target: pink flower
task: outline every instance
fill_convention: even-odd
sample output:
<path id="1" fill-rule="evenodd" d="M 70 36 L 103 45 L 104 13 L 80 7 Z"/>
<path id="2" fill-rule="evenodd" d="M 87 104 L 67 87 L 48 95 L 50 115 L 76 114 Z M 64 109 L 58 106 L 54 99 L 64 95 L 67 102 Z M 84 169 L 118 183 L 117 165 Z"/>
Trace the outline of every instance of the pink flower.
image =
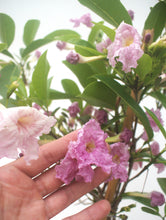
<path id="1" fill-rule="evenodd" d="M 160 151 L 159 150 L 159 146 L 158 142 L 154 141 L 150 146 L 152 154 L 154 155 L 158 155 Z"/>
<path id="2" fill-rule="evenodd" d="M 41 52 L 37 50 L 36 49 L 35 54 L 36 58 L 39 59 L 41 55 Z"/>
<path id="3" fill-rule="evenodd" d="M 27 162 L 27 164 L 30 160 L 39 158 L 38 157 L 38 152 L 39 148 L 38 141 L 37 137 L 41 136 L 44 133 L 49 133 L 51 127 L 55 124 L 56 120 L 52 117 L 48 117 L 43 114 L 39 111 L 32 107 L 16 107 L 12 108 L 9 108 L 4 110 L 0 110 L 2 112 L 0 112 L 3 116 L 3 120 L 0 125 L 0 140 L 1 138 L 0 147 L 0 158 L 5 157 L 14 158 L 14 159 L 18 157 L 18 152 L 22 152 L 23 153 L 25 157 L 24 157 Z"/>
<path id="4" fill-rule="evenodd" d="M 92 21 L 91 16 L 88 12 L 87 14 L 85 14 L 78 19 L 70 19 L 70 21 L 74 23 L 74 27 L 79 27 L 80 25 L 80 23 L 82 23 L 88 27 L 92 27 L 93 26 L 93 22 L 92 24 L 91 19 Z"/>
<path id="5" fill-rule="evenodd" d="M 132 131 L 126 128 L 120 133 L 120 141 L 125 142 L 123 143 L 129 144 L 130 140 L 132 136 Z"/>
<path id="6" fill-rule="evenodd" d="M 112 167 L 111 178 L 112 179 L 120 179 L 121 182 L 123 182 L 127 181 L 128 175 L 127 169 L 128 165 L 128 161 L 130 157 L 130 155 L 128 149 L 128 145 L 124 144 L 126 143 L 119 142 L 111 145 L 110 144 L 112 159 L 114 163 L 114 166 Z"/>
<path id="7" fill-rule="evenodd" d="M 132 10 L 128 10 L 128 13 L 132 20 L 134 20 L 134 11 Z"/>
<path id="8" fill-rule="evenodd" d="M 96 48 L 99 52 L 103 53 L 105 49 L 106 51 L 107 47 L 113 42 L 108 38 L 106 40 L 101 42 L 97 44 L 96 43 Z"/>
<path id="9" fill-rule="evenodd" d="M 127 73 L 131 71 L 131 68 L 136 68 L 137 66 L 137 60 L 143 55 L 143 51 L 141 48 L 141 38 L 137 31 L 134 27 L 123 22 L 122 22 L 117 29 L 115 39 L 113 43 L 107 48 L 108 50 L 108 57 L 110 65 L 113 65 L 111 66 L 115 67 L 117 61 L 121 62 L 123 65 L 123 66 L 122 70 Z"/>
<path id="10" fill-rule="evenodd" d="M 68 110 L 71 117 L 76 117 L 77 115 L 78 112 L 79 114 L 80 110 L 78 102 L 74 102 L 69 106 Z"/>
<path id="11" fill-rule="evenodd" d="M 72 50 L 67 56 L 66 59 L 69 63 L 73 64 L 77 64 L 78 63 L 80 58 L 78 53 L 74 53 Z"/>
<path id="12" fill-rule="evenodd" d="M 90 182 L 92 181 L 94 171 L 93 170 L 92 166 L 94 166 L 101 167 L 105 172 L 110 173 L 111 171 L 111 167 L 113 166 L 112 159 L 111 155 L 109 154 L 107 146 L 105 140 L 107 138 L 107 134 L 104 133 L 101 129 L 99 124 L 93 119 L 92 119 L 84 125 L 82 129 L 80 129 L 78 133 L 78 137 L 77 141 L 71 141 L 68 147 L 68 151 L 65 157 L 62 161 L 61 164 L 56 166 L 56 177 L 59 178 L 67 184 L 69 184 L 74 178 L 79 181 Z"/>
<path id="13" fill-rule="evenodd" d="M 100 110 L 95 110 L 94 117 L 100 124 L 104 124 L 107 123 L 108 117 L 108 116 L 107 112 L 103 109 L 98 109 Z"/>
<path id="14" fill-rule="evenodd" d="M 149 120 L 151 126 L 154 131 L 155 132 L 159 132 L 160 129 L 159 128 L 155 122 L 148 113 L 146 113 Z M 159 109 L 154 110 L 153 107 L 151 110 L 156 116 L 162 125 L 164 124 L 162 118 L 161 117 L 161 113 Z M 143 140 L 147 141 L 148 139 L 148 137 L 146 132 L 145 130 L 141 137 Z"/>
<path id="15" fill-rule="evenodd" d="M 66 42 L 60 41 L 59 40 L 56 44 L 57 48 L 60 50 L 62 50 L 66 48 Z"/>
<path id="16" fill-rule="evenodd" d="M 150 196 L 151 202 L 151 206 L 153 207 L 157 206 L 161 206 L 165 203 L 165 199 L 163 194 L 159 192 L 155 191 L 153 191 Z"/>
<path id="17" fill-rule="evenodd" d="M 165 169 L 165 165 L 161 163 L 157 163 L 159 164 L 154 164 L 154 165 L 158 170 L 157 174 L 158 172 L 158 174 L 164 171 Z"/>

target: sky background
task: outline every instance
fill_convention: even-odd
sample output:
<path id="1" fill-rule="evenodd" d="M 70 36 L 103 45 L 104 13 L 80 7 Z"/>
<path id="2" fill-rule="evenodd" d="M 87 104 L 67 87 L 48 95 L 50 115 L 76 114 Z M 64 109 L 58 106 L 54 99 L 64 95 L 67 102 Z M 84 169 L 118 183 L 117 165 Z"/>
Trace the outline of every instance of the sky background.
<path id="1" fill-rule="evenodd" d="M 15 22 L 16 26 L 16 32 L 14 44 L 10 47 L 10 51 L 18 55 L 20 47 L 24 47 L 22 41 L 23 29 L 26 22 L 30 19 L 40 19 L 40 26 L 36 38 L 41 38 L 45 36 L 51 32 L 58 29 L 73 29 L 73 24 L 69 20 L 72 18 L 80 18 L 84 14 L 90 12 L 91 14 L 92 20 L 97 21 L 103 20 L 97 16 L 88 9 L 80 4 L 77 0 L 35 0 L 31 0 L 27 1 L 23 0 L 0 0 L 0 12 L 5 13 L 12 17 Z M 60 81 L 65 78 L 69 78 L 77 81 L 74 75 L 61 63 L 65 58 L 67 54 L 66 51 L 59 51 L 56 47 L 56 43 L 54 42 L 47 46 L 40 49 L 41 53 L 48 49 L 47 57 L 51 67 L 50 75 L 54 76 L 52 87 L 58 90 L 63 91 Z M 150 10 L 150 7 L 156 4 L 158 0 L 122 0 L 121 2 L 123 3 L 127 10 L 131 9 L 135 12 L 135 16 L 133 24 L 140 34 L 141 34 L 144 26 L 144 22 Z M 149 172 L 146 184 L 145 183 L 144 191 L 160 190 L 160 189 L 154 177 L 156 176 L 157 172 L 156 168 L 152 168 Z M 151 220 L 156 220 L 160 218 L 147 214 L 142 213 L 140 209 L 135 208 L 129 215 L 129 220 L 138 220 L 142 219 Z M 70 215 L 79 211 L 85 206 L 80 205 L 76 205 L 76 203 L 54 218 L 54 220 L 59 220 L 66 216 Z M 143 183 L 146 177 L 146 172 L 142 177 L 132 182 L 129 186 L 129 190 L 134 190 L 138 191 L 143 189 Z M 89 30 L 82 25 L 78 29 L 74 28 L 74 30 L 79 32 L 83 37 L 84 40 L 88 36 Z M 58 107 L 60 103 L 60 105 L 68 105 L 68 102 L 63 100 L 54 103 L 55 107 Z M 130 204 L 135 202 L 126 200 L 123 204 L 125 205 Z M 163 142 L 162 137 L 159 136 L 160 145 L 162 148 Z M 159 175 L 159 177 L 166 177 L 166 172 L 164 172 Z M 6 163 L 6 160 L 1 160 L 0 164 Z M 139 204 L 136 205 L 140 208 Z M 150 105 L 154 105 L 151 102 Z"/>

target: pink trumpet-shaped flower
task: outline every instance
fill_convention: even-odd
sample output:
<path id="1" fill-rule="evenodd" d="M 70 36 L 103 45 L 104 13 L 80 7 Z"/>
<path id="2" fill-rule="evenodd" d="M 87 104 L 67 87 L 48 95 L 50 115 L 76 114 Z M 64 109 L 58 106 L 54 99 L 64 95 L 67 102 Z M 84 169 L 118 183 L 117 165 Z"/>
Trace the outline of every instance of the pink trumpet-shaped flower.
<path id="1" fill-rule="evenodd" d="M 117 29 L 114 42 L 107 47 L 108 51 L 108 57 L 110 65 L 113 65 L 111 66 L 115 67 L 117 61 L 121 62 L 123 65 L 123 66 L 122 70 L 126 73 L 131 71 L 131 68 L 136 68 L 138 64 L 137 65 L 137 60 L 143 55 L 143 51 L 141 48 L 141 38 L 136 29 L 132 26 L 123 22 L 122 22 Z"/>
<path id="2" fill-rule="evenodd" d="M 101 129 L 99 124 L 96 120 L 92 119 L 84 125 L 82 129 L 79 130 L 78 135 L 77 141 L 72 141 L 70 142 L 68 147 L 68 151 L 65 157 L 61 162 L 61 164 L 56 166 L 56 177 L 60 179 L 65 183 L 68 184 L 74 179 L 79 180 L 77 181 L 91 182 L 93 177 L 94 172 L 92 166 L 94 166 L 101 167 L 105 172 L 110 173 L 111 171 L 111 167 L 115 165 L 113 164 L 112 160 L 112 156 L 109 153 L 105 140 L 107 136 Z"/>
<path id="3" fill-rule="evenodd" d="M 49 133 L 51 127 L 55 124 L 56 120 L 52 117 L 48 117 L 36 109 L 32 107 L 15 107 L 6 109 L 0 109 L 0 116 L 2 120 L 0 124 L 0 158 L 5 157 L 12 158 L 14 159 L 18 157 L 18 152 L 22 152 L 27 163 L 29 163 L 30 160 L 38 158 L 38 152 L 39 148 L 38 141 L 37 137 L 41 136 L 44 132 L 45 134 Z"/>

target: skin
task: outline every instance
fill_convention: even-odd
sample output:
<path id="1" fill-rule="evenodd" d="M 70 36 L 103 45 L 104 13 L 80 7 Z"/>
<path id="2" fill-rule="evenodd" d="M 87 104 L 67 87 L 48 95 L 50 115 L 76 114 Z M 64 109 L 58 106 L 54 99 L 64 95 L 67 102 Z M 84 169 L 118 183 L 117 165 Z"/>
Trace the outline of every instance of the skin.
<path id="1" fill-rule="evenodd" d="M 40 147 L 39 158 L 36 160 L 31 161 L 31 165 L 27 165 L 23 158 L 17 160 L 4 166 L 0 167 L 0 220 L 27 220 L 31 219 L 38 220 L 46 220 L 55 216 L 72 203 L 107 179 L 108 175 L 99 168 L 96 169 L 93 181 L 90 183 L 77 182 L 73 181 L 70 185 L 64 186 L 62 182 L 55 177 L 55 170 L 53 166 L 50 170 L 46 169 L 64 157 L 66 152 L 69 141 L 76 140 L 77 130 L 59 139 L 44 145 Z M 69 217 L 65 218 L 65 220 L 99 220 L 105 217 L 110 211 L 110 203 L 106 200 L 102 200 L 85 209 L 79 213 Z"/>

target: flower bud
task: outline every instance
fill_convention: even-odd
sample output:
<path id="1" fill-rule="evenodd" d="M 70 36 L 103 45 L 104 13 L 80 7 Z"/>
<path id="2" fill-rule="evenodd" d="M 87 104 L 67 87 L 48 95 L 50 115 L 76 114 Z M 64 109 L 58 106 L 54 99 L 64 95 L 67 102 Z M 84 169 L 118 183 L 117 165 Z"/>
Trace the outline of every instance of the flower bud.
<path id="1" fill-rule="evenodd" d="M 165 203 L 165 199 L 163 194 L 159 192 L 155 191 L 153 191 L 150 196 L 151 201 L 151 205 L 152 207 L 159 206 L 163 205 Z"/>
<path id="2" fill-rule="evenodd" d="M 62 50 L 66 48 L 66 42 L 62 41 L 58 41 L 56 44 L 56 47 L 60 50 Z"/>
<path id="3" fill-rule="evenodd" d="M 73 64 L 77 64 L 79 60 L 79 54 L 78 53 L 74 53 L 72 50 L 67 56 L 66 59 L 69 63 Z"/>
<path id="4" fill-rule="evenodd" d="M 132 10 L 128 10 L 128 13 L 132 20 L 134 20 L 134 11 Z"/>

